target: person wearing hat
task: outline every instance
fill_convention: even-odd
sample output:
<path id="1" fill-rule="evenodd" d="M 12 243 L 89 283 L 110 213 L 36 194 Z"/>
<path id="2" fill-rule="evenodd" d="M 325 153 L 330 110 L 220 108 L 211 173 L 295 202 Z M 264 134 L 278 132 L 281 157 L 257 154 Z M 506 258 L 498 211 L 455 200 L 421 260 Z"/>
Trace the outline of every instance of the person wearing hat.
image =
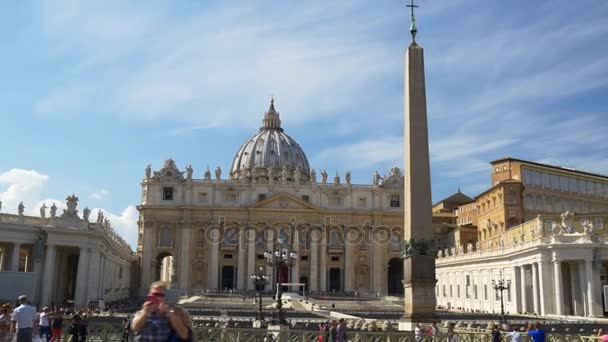
<path id="1" fill-rule="evenodd" d="M 23 295 L 18 298 L 19 305 L 13 312 L 11 319 L 12 322 L 11 333 L 17 332 L 17 342 L 31 342 L 32 340 L 33 331 L 36 326 L 36 318 L 37 314 L 36 309 L 32 306 L 28 305 L 28 300 L 27 296 Z"/>

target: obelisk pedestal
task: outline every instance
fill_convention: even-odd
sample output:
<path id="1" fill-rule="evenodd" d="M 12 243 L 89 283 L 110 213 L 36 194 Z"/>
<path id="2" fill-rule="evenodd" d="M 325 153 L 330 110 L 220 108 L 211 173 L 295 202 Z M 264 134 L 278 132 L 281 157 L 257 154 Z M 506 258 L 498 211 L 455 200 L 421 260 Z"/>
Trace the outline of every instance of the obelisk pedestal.
<path id="1" fill-rule="evenodd" d="M 436 281 L 435 270 L 435 253 L 432 222 L 432 207 L 426 103 L 423 49 L 413 41 L 405 54 L 405 172 L 404 201 L 407 205 L 404 211 L 404 248 L 403 252 L 404 262 L 404 315 L 399 324 L 399 330 L 413 330 L 418 323 L 426 324 L 439 321 L 435 312 L 436 303 L 435 290 Z"/>

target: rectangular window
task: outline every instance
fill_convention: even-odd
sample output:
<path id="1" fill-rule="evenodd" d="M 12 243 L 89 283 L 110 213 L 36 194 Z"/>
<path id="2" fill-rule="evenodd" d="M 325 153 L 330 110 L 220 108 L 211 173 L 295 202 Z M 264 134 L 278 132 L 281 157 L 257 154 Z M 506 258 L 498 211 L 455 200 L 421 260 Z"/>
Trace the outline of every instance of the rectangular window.
<path id="1" fill-rule="evenodd" d="M 507 301 L 510 302 L 511 302 L 511 294 L 510 287 L 507 291 L 506 289 L 507 295 Z"/>
<path id="2" fill-rule="evenodd" d="M 451 283 L 449 287 L 450 298 L 454 297 L 453 296 L 453 286 Z"/>
<path id="3" fill-rule="evenodd" d="M 257 259 L 260 260 L 264 260 L 265 258 L 263 254 L 257 254 Z"/>
<path id="4" fill-rule="evenodd" d="M 341 207 L 343 204 L 343 198 L 339 195 L 335 194 L 331 194 L 329 195 L 328 196 L 328 205 L 330 206 Z"/>
<path id="5" fill-rule="evenodd" d="M 594 221 L 594 229 L 601 230 L 603 229 L 603 219 L 601 218 L 595 218 Z"/>
<path id="6" fill-rule="evenodd" d="M 308 203 L 310 202 L 310 199 L 308 195 L 302 195 L 302 200 Z"/>
<path id="7" fill-rule="evenodd" d="M 172 201 L 174 197 L 174 188 L 172 187 L 163 187 L 163 200 L 168 201 Z"/>
<path id="8" fill-rule="evenodd" d="M 446 297 L 447 295 L 446 289 L 446 285 L 444 283 L 443 286 L 443 297 Z"/>
<path id="9" fill-rule="evenodd" d="M 488 288 L 487 284 L 484 284 L 484 300 L 488 300 Z"/>
<path id="10" fill-rule="evenodd" d="M 304 261 L 308 261 L 308 256 L 307 255 L 303 255 L 302 257 L 301 255 L 301 260 Z"/>
<path id="11" fill-rule="evenodd" d="M 391 198 L 390 205 L 392 208 L 396 208 L 400 207 L 400 195 L 396 194 L 398 195 L 391 195 Z"/>
<path id="12" fill-rule="evenodd" d="M 478 300 L 478 286 L 476 283 L 474 286 L 474 299 L 477 300 Z"/>
<path id="13" fill-rule="evenodd" d="M 233 258 L 232 254 L 224 254 L 224 259 L 231 259 Z"/>
<path id="14" fill-rule="evenodd" d="M 225 193 L 224 196 L 224 201 L 229 203 L 233 203 L 237 201 L 237 194 L 233 193 Z"/>
<path id="15" fill-rule="evenodd" d="M 457 287 L 457 298 L 460 298 L 461 297 L 460 288 L 460 284 L 458 284 Z"/>
<path id="16" fill-rule="evenodd" d="M 266 194 L 258 194 L 258 201 L 262 201 L 266 199 Z"/>
<path id="17" fill-rule="evenodd" d="M 341 259 L 337 256 L 332 256 L 331 259 L 331 261 L 339 262 L 340 260 Z"/>
<path id="18" fill-rule="evenodd" d="M 361 208 L 366 208 L 367 206 L 367 198 L 363 197 L 360 197 L 358 201 L 358 207 Z"/>
<path id="19" fill-rule="evenodd" d="M 206 203 L 208 200 L 208 193 L 204 192 L 200 192 L 199 194 L 198 201 L 201 203 Z"/>

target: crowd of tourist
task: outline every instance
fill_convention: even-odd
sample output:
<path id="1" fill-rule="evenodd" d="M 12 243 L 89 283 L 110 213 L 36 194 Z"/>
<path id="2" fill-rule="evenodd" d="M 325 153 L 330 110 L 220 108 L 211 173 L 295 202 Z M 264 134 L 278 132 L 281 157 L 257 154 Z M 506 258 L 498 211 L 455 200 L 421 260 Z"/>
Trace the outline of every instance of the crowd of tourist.
<path id="1" fill-rule="evenodd" d="M 0 342 L 6 342 L 15 340 L 18 342 L 30 342 L 34 339 L 35 340 L 50 342 L 51 341 L 61 341 L 64 325 L 64 318 L 70 318 L 71 324 L 68 328 L 68 333 L 72 336 L 71 340 L 75 342 L 86 341 L 87 331 L 87 321 L 89 313 L 85 308 L 77 311 L 45 307 L 40 310 L 30 304 L 26 296 L 20 296 L 18 300 L 19 305 L 12 309 L 10 304 L 6 303 L 0 306 Z"/>

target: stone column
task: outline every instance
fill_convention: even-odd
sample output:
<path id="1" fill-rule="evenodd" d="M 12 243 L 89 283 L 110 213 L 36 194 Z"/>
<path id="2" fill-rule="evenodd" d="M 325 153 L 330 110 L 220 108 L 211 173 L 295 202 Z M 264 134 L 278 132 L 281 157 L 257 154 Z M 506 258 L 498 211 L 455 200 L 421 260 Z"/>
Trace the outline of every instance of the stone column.
<path id="1" fill-rule="evenodd" d="M 593 263 L 591 259 L 586 259 L 585 263 L 587 290 L 586 288 L 587 295 L 588 305 L 588 315 L 592 317 L 601 316 L 603 312 L 601 301 L 601 292 L 599 291 L 601 283 L 600 275 L 600 271 L 593 268 Z"/>
<path id="2" fill-rule="evenodd" d="M 512 303 L 512 312 L 522 313 L 521 307 L 521 303 L 520 299 L 518 295 L 518 290 L 520 290 L 522 286 L 521 285 L 521 270 L 520 272 L 521 267 L 517 267 L 517 266 L 512 269 L 513 278 L 513 282 L 510 289 L 511 293 Z"/>
<path id="3" fill-rule="evenodd" d="M 190 275 L 191 273 L 190 268 L 191 262 L 190 253 L 192 249 L 190 248 L 192 239 L 192 230 L 190 224 L 186 223 L 181 225 L 181 239 L 182 237 L 180 252 L 178 267 L 179 271 L 179 287 L 182 293 L 188 292 L 190 281 Z"/>
<path id="4" fill-rule="evenodd" d="M 11 256 L 10 263 L 10 271 L 17 272 L 19 271 L 19 267 L 20 255 L 21 244 L 19 243 L 13 243 Z"/>
<path id="5" fill-rule="evenodd" d="M 539 275 L 538 279 L 539 283 L 540 310 L 540 314 L 543 316 L 549 313 L 550 303 L 552 302 L 550 299 L 551 294 L 551 290 L 548 284 L 551 282 L 549 272 L 550 274 L 550 267 L 548 262 L 542 260 L 538 262 L 538 269 Z"/>
<path id="6" fill-rule="evenodd" d="M 527 298 L 527 294 L 525 265 L 520 266 L 520 281 L 521 303 L 521 311 L 522 313 L 529 312 L 529 310 Z"/>
<path id="7" fill-rule="evenodd" d="M 328 271 L 327 266 L 327 232 L 324 228 L 321 237 L 320 253 L 319 258 L 320 256 L 320 268 L 319 273 L 320 271 L 319 284 L 319 290 L 323 292 L 327 291 L 327 275 Z"/>
<path id="8" fill-rule="evenodd" d="M 47 243 L 43 271 L 43 281 L 41 289 L 42 294 L 41 299 L 41 305 L 49 306 L 53 298 L 53 291 L 55 288 L 55 273 L 56 246 L 51 244 Z"/>
<path id="9" fill-rule="evenodd" d="M 247 265 L 247 274 L 245 275 L 247 286 L 246 284 L 246 288 L 252 290 L 256 288 L 250 278 L 251 275 L 257 274 L 257 270 L 255 268 L 255 264 L 257 256 L 256 253 L 256 232 L 253 228 L 247 232 L 247 246 L 248 250 Z"/>
<path id="10" fill-rule="evenodd" d="M 310 257 L 310 265 L 309 269 L 310 273 L 309 280 L 309 289 L 306 290 L 309 292 L 314 292 L 318 291 L 318 277 L 319 273 L 318 269 L 319 257 L 318 259 L 319 249 L 319 241 L 316 237 L 317 231 L 311 229 L 310 234 L 311 234 Z"/>
<path id="11" fill-rule="evenodd" d="M 91 299 L 96 299 L 100 298 L 99 289 L 100 263 L 100 254 L 98 248 L 92 248 L 90 252 L 90 261 L 88 271 L 89 275 L 88 276 L 88 294 Z"/>
<path id="12" fill-rule="evenodd" d="M 296 230 L 293 235 L 293 251 L 297 253 L 297 257 L 294 261 L 293 268 L 292 266 L 291 282 L 294 283 L 299 283 L 300 281 L 300 258 L 301 260 L 300 253 L 299 232 Z"/>
<path id="13" fill-rule="evenodd" d="M 156 222 L 145 221 L 142 223 L 144 226 L 141 267 L 141 272 L 140 295 L 143 296 L 148 292 L 150 284 L 156 279 L 152 279 L 155 277 L 153 263 L 153 254 L 154 250 L 158 225 Z M 105 282 L 103 288 L 105 294 Z M 104 268 L 103 267 L 105 273 L 105 266 Z"/>
<path id="14" fill-rule="evenodd" d="M 208 289 L 219 289 L 220 287 L 218 282 L 219 264 L 219 244 L 221 240 L 221 233 L 218 229 L 215 234 L 214 232 L 209 233 L 210 239 L 210 249 L 208 269 L 208 283 L 207 285 Z"/>
<path id="15" fill-rule="evenodd" d="M 386 276 L 386 264 L 383 257 L 383 249 L 387 246 L 381 246 L 376 235 L 374 239 L 372 250 L 373 264 L 372 268 L 374 275 L 372 292 L 373 290 L 374 294 L 379 293 L 380 295 L 384 295 L 383 286 L 383 276 Z"/>
<path id="16" fill-rule="evenodd" d="M 577 262 L 578 274 L 578 286 L 580 294 L 581 306 L 583 310 L 583 316 L 590 316 L 589 310 L 590 311 L 589 305 L 587 286 L 587 278 L 585 260 Z"/>
<path id="17" fill-rule="evenodd" d="M 554 269 L 554 273 L 555 295 L 555 314 L 560 315 L 564 315 L 564 300 L 562 294 L 562 280 L 563 282 L 562 274 L 562 268 L 561 261 L 555 260 L 553 263 Z"/>
<path id="18" fill-rule="evenodd" d="M 78 259 L 78 264 L 76 284 L 75 303 L 76 306 L 81 306 L 86 305 L 87 297 L 88 278 L 88 274 L 87 269 L 89 265 L 89 253 L 88 248 L 80 247 L 80 251 Z"/>
<path id="19" fill-rule="evenodd" d="M 269 290 L 273 290 L 276 283 L 275 275 L 276 276 L 273 272 L 274 271 L 272 267 L 267 265 L 266 268 L 266 274 L 270 277 L 270 281 L 266 284 L 266 289 Z M 271 253 L 273 253 L 274 245 L 274 238 L 275 240 L 274 230 L 268 230 L 267 232 L 266 230 L 267 238 L 267 251 Z"/>
<path id="20" fill-rule="evenodd" d="M 532 287 L 533 307 L 534 311 L 536 314 L 540 314 L 539 295 L 539 291 L 538 284 L 539 286 L 538 277 L 538 268 L 537 263 L 532 263 Z"/>
<path id="21" fill-rule="evenodd" d="M 356 240 L 346 235 L 348 233 L 355 234 L 349 230 L 345 230 L 345 247 L 344 268 L 344 292 L 354 292 L 355 272 L 355 259 L 354 251 L 355 247 L 353 241 Z"/>
<path id="22" fill-rule="evenodd" d="M 242 290 L 246 289 L 247 286 L 246 281 L 246 260 L 245 260 L 247 252 L 247 248 L 245 235 L 242 229 L 239 228 L 238 232 L 239 242 L 238 252 L 237 267 L 237 289 Z"/>
<path id="23" fill-rule="evenodd" d="M 436 304 L 435 289 L 436 282 L 435 269 L 434 235 L 432 224 L 432 210 L 429 153 L 426 100 L 424 61 L 423 48 L 413 40 L 407 50 L 405 57 L 405 118 L 404 139 L 405 167 L 404 198 L 402 202 L 408 206 L 404 208 L 404 228 L 403 237 L 404 241 L 414 241 L 406 250 L 404 262 L 404 314 L 403 319 L 399 324 L 399 330 L 414 330 L 416 323 L 426 323 L 439 321 L 435 311 Z"/>

